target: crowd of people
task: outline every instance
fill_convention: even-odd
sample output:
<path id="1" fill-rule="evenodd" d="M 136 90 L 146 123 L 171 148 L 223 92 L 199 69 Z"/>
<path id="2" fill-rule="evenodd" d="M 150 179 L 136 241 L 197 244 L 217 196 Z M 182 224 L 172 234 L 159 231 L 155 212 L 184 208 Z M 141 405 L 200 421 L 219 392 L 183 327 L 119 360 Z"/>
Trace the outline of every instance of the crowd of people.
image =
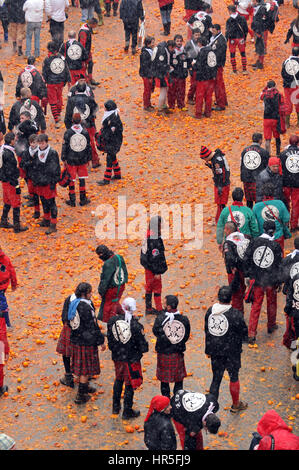
<path id="1" fill-rule="evenodd" d="M 259 317 L 265 293 L 267 300 L 267 331 L 270 336 L 277 328 L 277 294 L 281 289 L 285 297 L 286 328 L 282 343 L 294 352 L 292 369 L 294 380 L 299 381 L 299 237 L 294 237 L 294 251 L 284 258 L 284 241 L 296 234 L 299 228 L 299 136 L 290 134 L 288 146 L 282 150 L 280 136 L 289 128 L 294 99 L 299 87 L 299 56 L 298 17 L 287 32 L 286 43 L 293 37 L 292 54 L 283 62 L 281 72 L 284 94 L 279 92 L 273 79 L 268 81 L 260 97 L 264 104 L 263 134 L 254 131 L 251 144 L 240 151 L 240 179 L 244 186 L 232 190 L 232 204 L 228 205 L 230 193 L 230 166 L 221 148 L 212 151 L 202 144 L 199 156 L 212 172 L 216 211 L 215 222 L 217 241 L 227 271 L 227 283 L 218 290 L 217 300 L 207 311 L 205 318 L 205 354 L 211 359 L 212 379 L 208 394 L 184 390 L 184 379 L 187 375 L 184 356 L 192 328 L 189 318 L 178 311 L 178 298 L 171 294 L 162 297 L 162 276 L 168 269 L 162 235 L 162 217 L 152 217 L 140 254 L 140 263 L 145 273 L 145 315 L 156 315 L 152 331 L 156 339 L 155 350 L 157 354 L 156 376 L 160 384 L 160 395 L 153 397 L 144 425 L 144 443 L 149 450 L 173 450 L 177 448 L 175 428 L 184 450 L 203 449 L 202 428 L 216 435 L 221 424 L 218 417 L 220 388 L 225 369 L 229 375 L 229 389 L 232 400 L 230 413 L 238 413 L 248 408 L 248 403 L 240 399 L 239 375 L 243 343 L 255 344 Z M 105 6 L 97 0 L 74 0 L 71 5 L 82 9 L 80 31 L 69 31 L 65 42 L 64 28 L 69 6 L 68 0 L 5 0 L 0 6 L 5 41 L 12 40 L 13 52 L 21 56 L 26 24 L 26 65 L 17 78 L 15 95 L 17 101 L 11 106 L 7 127 L 5 122 L 2 102 L 0 110 L 0 179 L 2 183 L 3 205 L 0 228 L 20 233 L 29 229 L 21 223 L 21 197 L 20 178 L 25 180 L 28 191 L 28 205 L 34 209 L 33 218 L 40 219 L 42 206 L 43 216 L 39 223 L 47 235 L 57 232 L 57 184 L 68 189 L 67 206 L 76 207 L 75 181 L 79 179 L 79 205 L 88 205 L 86 181 L 90 164 L 95 169 L 101 165 L 97 150 L 106 154 L 106 167 L 103 179 L 97 182 L 102 187 L 122 178 L 117 156 L 123 143 L 123 126 L 117 104 L 111 99 L 106 100 L 100 130 L 96 130 L 96 117 L 99 110 L 93 91 L 100 84 L 93 77 L 92 43 L 94 30 L 104 22 L 103 16 L 119 15 L 124 25 L 125 40 L 124 51 L 136 55 L 138 30 L 145 18 L 142 0 L 105 1 Z M 224 34 L 221 25 L 212 21 L 213 9 L 210 0 L 185 0 L 187 43 L 181 34 L 155 45 L 154 36 L 146 35 L 140 54 L 140 75 L 144 82 L 143 109 L 152 112 L 151 95 L 156 85 L 159 89 L 158 115 L 170 115 L 175 106 L 186 112 L 186 104 L 195 105 L 195 118 L 210 117 L 213 110 L 222 112 L 228 105 L 223 73 L 228 49 L 233 74 L 237 73 L 236 50 L 240 51 L 242 73 L 247 74 L 246 42 L 248 34 L 255 43 L 256 61 L 252 69 L 263 69 L 269 33 L 273 33 L 279 14 L 280 3 L 275 0 L 240 0 L 229 6 Z M 104 245 L 99 245 L 95 252 L 103 263 L 98 292 L 102 299 L 100 310 L 97 315 L 92 299 L 92 285 L 82 281 L 64 303 L 61 320 L 63 325 L 56 351 L 62 356 L 65 373 L 60 382 L 73 390 L 77 377 L 78 388 L 75 400 L 76 405 L 84 405 L 97 390 L 91 383 L 91 377 L 101 375 L 98 348 L 111 350 L 115 373 L 112 395 L 112 413 L 119 415 L 124 385 L 122 419 L 135 419 L 141 412 L 133 408 L 134 392 L 143 382 L 141 358 L 149 349 L 142 324 L 134 314 L 137 309 L 136 300 L 131 297 L 122 298 L 128 278 L 125 259 Z M 299 449 L 299 440 L 274 410 L 268 410 L 261 420 L 251 443 L 251 449 Z M 17 277 L 10 259 L 0 249 L 0 397 L 9 389 L 4 383 L 4 367 L 10 353 L 5 329 L 10 326 L 6 292 L 10 283 L 13 290 L 17 288 Z M 65 129 L 60 155 L 49 143 L 46 113 L 48 104 L 57 130 L 64 119 Z M 40 34 L 43 16 L 43 3 L 53 39 L 47 43 L 48 56 L 44 58 L 41 72 L 35 67 L 35 60 L 40 54 Z M 174 0 L 158 0 L 164 36 L 170 36 Z M 248 327 L 244 318 L 244 302 L 252 303 Z M 0 446 L 15 445 L 12 439 L 0 434 Z M 276 143 L 276 157 L 271 154 L 271 137 Z M 63 104 L 63 88 L 68 86 L 67 103 Z M 30 50 L 33 33 L 35 37 L 33 55 Z M 187 77 L 191 86 L 186 94 Z M 1 90 L 5 80 L 0 74 Z M 213 94 L 217 103 L 212 108 Z M 8 220 L 12 208 L 12 223 Z"/>

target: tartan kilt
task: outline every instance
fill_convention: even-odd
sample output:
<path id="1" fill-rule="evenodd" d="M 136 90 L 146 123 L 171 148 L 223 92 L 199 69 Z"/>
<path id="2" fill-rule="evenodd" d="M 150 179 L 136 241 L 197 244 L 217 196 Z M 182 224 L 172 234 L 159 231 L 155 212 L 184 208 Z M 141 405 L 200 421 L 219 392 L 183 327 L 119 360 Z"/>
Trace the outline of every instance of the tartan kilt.
<path id="1" fill-rule="evenodd" d="M 71 329 L 67 323 L 65 323 L 61 331 L 58 341 L 56 349 L 56 352 L 62 355 L 67 357 L 71 357 L 71 349 L 72 345 L 70 341 Z"/>
<path id="2" fill-rule="evenodd" d="M 256 183 L 254 182 L 245 182 L 243 183 L 244 187 L 244 193 L 246 201 L 256 201 Z"/>
<path id="3" fill-rule="evenodd" d="M 156 376 L 159 381 L 164 382 L 179 382 L 183 380 L 187 376 L 184 359 L 184 354 L 175 353 L 169 354 L 162 354 L 158 353 L 157 358 L 157 363 Z"/>
<path id="4" fill-rule="evenodd" d="M 120 381 L 124 381 L 125 385 L 131 385 L 128 369 L 128 366 L 126 362 L 120 361 L 114 361 L 115 373 L 115 379 Z"/>
<path id="5" fill-rule="evenodd" d="M 100 375 L 100 367 L 98 351 L 98 346 L 88 346 L 73 344 L 72 342 L 71 355 L 71 369 L 72 373 L 78 377 L 81 376 L 87 376 Z"/>

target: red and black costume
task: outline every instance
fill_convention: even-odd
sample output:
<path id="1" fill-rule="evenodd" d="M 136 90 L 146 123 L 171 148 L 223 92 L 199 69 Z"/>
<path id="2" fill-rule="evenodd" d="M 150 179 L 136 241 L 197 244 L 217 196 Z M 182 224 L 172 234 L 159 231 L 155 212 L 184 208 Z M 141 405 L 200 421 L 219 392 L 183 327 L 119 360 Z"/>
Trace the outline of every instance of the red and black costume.
<path id="1" fill-rule="evenodd" d="M 298 226 L 299 222 L 299 149 L 297 145 L 289 145 L 280 155 L 280 159 L 282 167 L 283 183 L 283 187 L 284 201 L 290 213 L 290 229 L 295 231 Z"/>
<path id="2" fill-rule="evenodd" d="M 153 75 L 155 79 L 155 85 L 159 87 L 169 87 L 169 78 L 171 54 L 168 50 L 166 42 L 161 42 L 154 48 L 153 52 L 152 61 L 152 65 Z"/>
<path id="3" fill-rule="evenodd" d="M 292 47 L 299 47 L 299 25 L 297 17 L 295 20 L 293 20 L 287 33 L 286 39 L 284 43 L 286 44 L 287 43 L 290 41 L 291 37 L 293 37 L 293 40 Z"/>
<path id="4" fill-rule="evenodd" d="M 258 176 L 268 165 L 269 155 L 268 151 L 261 147 L 259 143 L 253 142 L 252 144 L 244 148 L 241 154 L 240 175 L 244 188 L 244 193 L 247 204 L 248 207 L 252 208 L 253 204 L 256 200 L 256 180 Z"/>
<path id="5" fill-rule="evenodd" d="M 201 37 L 204 37 L 208 43 L 211 36 L 210 28 L 212 27 L 212 19 L 210 15 L 205 11 L 199 11 L 195 13 L 188 19 L 187 25 L 191 30 L 191 36 L 192 34 L 192 30 L 195 29 L 199 29 L 201 34 Z M 189 32 L 189 38 L 191 37 Z"/>
<path id="6" fill-rule="evenodd" d="M 9 354 L 9 346 L 7 338 L 6 327 L 5 314 L 1 312 L 0 313 L 0 396 L 2 396 L 6 391 L 7 393 L 8 387 L 4 385 L 4 368 L 6 360 Z"/>
<path id="7" fill-rule="evenodd" d="M 258 59 L 255 65 L 263 66 L 265 53 L 266 52 L 265 45 L 265 33 L 267 30 L 267 9 L 265 3 L 261 0 L 260 0 L 258 5 L 254 6 L 253 11 L 253 19 L 251 24 L 251 28 L 255 34 L 255 51 L 258 57 Z"/>
<path id="8" fill-rule="evenodd" d="M 120 411 L 121 405 L 120 401 L 123 387 L 125 383 L 124 400 L 124 416 L 128 417 L 133 417 L 134 411 L 132 408 L 133 404 L 134 390 L 138 388 L 143 382 L 141 363 L 141 359 L 144 353 L 148 352 L 148 344 L 144 335 L 144 328 L 134 316 L 131 316 L 130 319 L 126 319 L 125 313 L 120 309 L 118 314 L 110 318 L 107 325 L 107 332 L 108 346 L 112 354 L 112 359 L 114 363 L 115 373 L 115 379 L 113 387 L 113 413 L 117 415 Z"/>
<path id="9" fill-rule="evenodd" d="M 294 106 L 299 119 L 299 106 L 297 98 L 299 87 L 299 57 L 292 55 L 283 62 L 282 66 L 281 75 L 283 80 L 283 84 L 285 103 L 285 110 L 286 120 L 289 127 L 290 124 L 290 116 L 292 112 Z"/>
<path id="10" fill-rule="evenodd" d="M 143 104 L 144 108 L 151 108 L 151 94 L 153 90 L 153 80 L 152 61 L 153 49 L 144 46 L 141 50 L 140 59 L 140 64 L 139 73 L 140 77 L 142 77 L 144 85 L 143 100 Z"/>
<path id="11" fill-rule="evenodd" d="M 71 80 L 71 85 L 74 85 L 77 81 L 82 75 L 85 77 L 86 68 L 85 64 L 88 58 L 88 54 L 83 45 L 79 42 L 74 39 L 70 39 L 62 45 L 60 50 L 61 54 L 65 57 L 70 72 Z"/>
<path id="12" fill-rule="evenodd" d="M 71 359 L 71 351 L 72 345 L 70 341 L 71 332 L 71 328 L 68 319 L 68 311 L 70 302 L 76 298 L 75 294 L 71 294 L 73 295 L 68 296 L 64 303 L 62 312 L 61 319 L 63 326 L 57 343 L 56 352 L 62 355 L 65 372 L 65 376 L 60 380 L 62 384 L 74 388 L 74 384 L 73 375 L 71 371 L 70 363 Z"/>
<path id="13" fill-rule="evenodd" d="M 5 293 L 10 284 L 13 291 L 17 288 L 17 279 L 15 270 L 8 256 L 6 256 L 4 252 L 0 249 L 0 317 L 3 313 L 6 325 L 7 326 L 11 326 L 9 318 L 9 309 L 6 298 Z"/>
<path id="14" fill-rule="evenodd" d="M 172 70 L 170 74 L 171 80 L 168 89 L 168 104 L 169 108 L 175 108 L 176 102 L 179 109 L 185 108 L 186 79 L 188 75 L 188 62 L 186 52 L 183 46 L 181 48 L 175 47 L 173 52 L 171 56 L 170 63 Z"/>
<path id="15" fill-rule="evenodd" d="M 228 104 L 225 86 L 223 74 L 226 61 L 227 41 L 221 31 L 216 36 L 212 36 L 210 40 L 210 44 L 209 44 L 216 55 L 217 65 L 217 74 L 215 80 L 215 93 L 216 103 L 217 107 L 224 109 Z"/>
<path id="16" fill-rule="evenodd" d="M 246 48 L 246 40 L 248 32 L 248 27 L 246 19 L 238 13 L 232 13 L 226 23 L 226 31 L 225 36 L 228 42 L 229 46 L 230 55 L 233 72 L 237 72 L 236 56 L 235 58 L 237 46 L 241 56 L 241 62 L 243 71 L 246 71 L 247 67 Z"/>
<path id="17" fill-rule="evenodd" d="M 18 99 L 21 95 L 20 94 L 21 88 L 25 87 L 30 88 L 32 94 L 31 99 L 36 101 L 39 105 L 41 101 L 43 106 L 47 103 L 47 90 L 46 85 L 42 76 L 35 66 L 30 64 L 31 65 L 26 65 L 24 69 L 19 74 L 16 86 L 16 96 Z"/>
<path id="18" fill-rule="evenodd" d="M 212 109 L 212 97 L 215 86 L 215 81 L 217 74 L 217 60 L 215 52 L 212 50 L 211 46 L 204 46 L 206 47 L 201 47 L 192 69 L 196 71 L 196 94 L 195 113 L 195 117 L 200 118 L 204 115 L 206 117 L 210 117 Z M 205 108 L 203 114 L 203 104 Z"/>
<path id="19" fill-rule="evenodd" d="M 276 139 L 276 150 L 277 156 L 279 156 L 281 143 L 280 138 L 280 134 L 284 134 L 286 132 L 285 123 L 285 115 L 284 100 L 283 95 L 279 92 L 275 86 L 269 88 L 265 87 L 261 94 L 260 98 L 264 103 L 264 119 L 263 123 L 264 133 L 264 138 L 267 140 L 271 140 L 272 136 Z"/>
<path id="20" fill-rule="evenodd" d="M 205 6 L 207 2 L 205 2 L 202 0 L 184 0 L 185 15 L 183 19 L 187 23 L 192 16 L 200 11 L 202 11 L 203 7 Z M 190 39 L 191 37 L 192 31 L 188 26 L 188 34 L 187 38 Z"/>
<path id="21" fill-rule="evenodd" d="M 185 48 L 186 53 L 188 60 L 188 66 L 190 77 L 190 85 L 187 97 L 189 105 L 190 104 L 195 104 L 194 99 L 196 91 L 196 72 L 193 68 L 192 62 L 195 61 L 200 50 L 201 46 L 201 45 L 197 43 L 194 39 L 189 39 L 191 40 L 186 43 Z"/>
<path id="22" fill-rule="evenodd" d="M 92 28 L 87 24 L 89 23 L 84 23 L 81 27 L 78 34 L 78 41 L 81 43 L 85 50 L 87 55 L 87 58 L 85 62 L 85 72 L 87 79 L 88 82 L 91 82 L 93 78 L 92 76 L 93 68 L 92 51 L 91 53 L 92 43 Z"/>
<path id="23" fill-rule="evenodd" d="M 283 290 L 283 294 L 287 296 L 286 301 L 285 314 L 286 312 L 286 330 L 283 336 L 283 344 L 290 349 L 292 341 L 299 337 L 299 304 L 298 299 L 292 298 L 294 288 L 293 284 L 293 280 L 298 278 L 299 272 L 299 250 L 295 250 L 285 257 L 282 261 L 282 269 L 284 284 Z"/>
<path id="24" fill-rule="evenodd" d="M 76 91 L 74 95 L 68 98 L 64 122 L 67 129 L 71 129 L 72 123 L 73 113 L 79 113 L 81 116 L 81 121 L 84 125 L 89 134 L 92 153 L 92 161 L 93 167 L 99 166 L 99 158 L 96 149 L 95 141 L 96 127 L 95 122 L 98 106 L 93 97 L 89 96 L 85 93 L 86 89 L 86 85 L 82 86 L 78 85 L 80 91 Z"/>
<path id="25" fill-rule="evenodd" d="M 33 204 L 34 209 L 34 213 L 33 218 L 40 218 L 40 211 L 39 198 L 32 180 L 32 176 L 31 172 L 34 159 L 34 156 L 38 150 L 38 147 L 32 148 L 30 145 L 27 150 L 25 150 L 22 154 L 20 165 L 20 171 L 23 171 L 25 174 L 25 178 L 27 183 L 29 195 L 33 201 L 29 203 L 30 208 Z"/>
<path id="26" fill-rule="evenodd" d="M 153 328 L 153 332 L 157 339 L 155 349 L 157 353 L 157 364 L 156 377 L 161 383 L 161 394 L 170 398 L 170 388 L 169 383 L 175 383 L 173 393 L 183 388 L 183 380 L 187 375 L 185 366 L 184 355 L 186 348 L 186 344 L 190 335 L 190 323 L 188 317 L 181 314 L 178 311 L 172 310 L 173 311 L 161 313 L 156 319 Z"/>
<path id="27" fill-rule="evenodd" d="M 70 73 L 65 58 L 59 53 L 55 53 L 49 52 L 43 63 L 42 74 L 47 86 L 48 100 L 51 108 L 52 114 L 56 124 L 60 120 L 63 104 L 62 92 L 64 87 L 67 83 L 71 81 Z"/>
<path id="28" fill-rule="evenodd" d="M 92 152 L 90 142 L 89 132 L 79 124 L 74 124 L 65 132 L 62 146 L 61 159 L 65 164 L 71 178 L 71 182 L 69 186 L 69 205 L 74 206 L 76 205 L 75 185 L 76 176 L 78 176 L 79 181 L 80 205 L 86 205 L 89 201 L 86 196 L 86 186 L 85 181 L 88 176 L 88 171 L 87 167 L 88 163 L 92 158 Z"/>
<path id="29" fill-rule="evenodd" d="M 46 128 L 46 123 L 44 114 L 42 109 L 40 105 L 35 101 L 27 98 L 23 98 L 23 99 L 16 101 L 11 108 L 9 116 L 8 129 L 11 131 L 20 124 L 20 114 L 25 111 L 29 112 L 31 116 L 31 120 L 35 122 L 39 131 L 45 132 Z"/>

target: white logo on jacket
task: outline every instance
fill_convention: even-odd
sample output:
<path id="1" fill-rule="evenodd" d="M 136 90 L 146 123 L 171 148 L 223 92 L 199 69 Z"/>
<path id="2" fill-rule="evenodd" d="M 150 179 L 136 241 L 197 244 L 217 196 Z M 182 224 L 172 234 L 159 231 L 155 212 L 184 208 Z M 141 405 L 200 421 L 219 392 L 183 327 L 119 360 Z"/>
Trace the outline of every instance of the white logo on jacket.
<path id="1" fill-rule="evenodd" d="M 21 81 L 24 87 L 28 87 L 28 88 L 32 85 L 33 81 L 33 78 L 30 72 L 26 71 L 24 71 L 21 75 Z"/>
<path id="2" fill-rule="evenodd" d="M 130 324 L 124 320 L 117 320 L 112 327 L 112 332 L 114 337 L 116 341 L 120 341 L 122 344 L 126 344 L 131 338 L 132 334 L 131 331 Z"/>
<path id="3" fill-rule="evenodd" d="M 70 319 L 70 325 L 72 330 L 75 330 L 79 328 L 80 324 L 80 317 L 77 310 L 74 317 L 71 321 Z"/>
<path id="4" fill-rule="evenodd" d="M 291 267 L 290 272 L 290 276 L 292 280 L 298 273 L 299 275 L 299 262 L 296 263 Z M 0 166 L 1 168 L 1 164 Z"/>
<path id="5" fill-rule="evenodd" d="M 172 322 L 167 322 L 163 327 L 164 334 L 171 343 L 172 344 L 176 344 L 180 343 L 183 339 L 185 335 L 185 327 L 182 322 L 181 322 L 177 320 L 173 320 Z"/>
<path id="6" fill-rule="evenodd" d="M 260 166 L 261 162 L 261 158 L 260 154 L 257 151 L 251 150 L 245 153 L 243 157 L 243 162 L 245 167 L 250 170 L 254 170 L 258 168 Z"/>
<path id="7" fill-rule="evenodd" d="M 54 58 L 52 62 L 50 64 L 50 69 L 52 72 L 53 73 L 58 75 L 58 74 L 62 73 L 65 68 L 65 64 L 64 59 L 57 57 L 58 58 Z"/>
<path id="8" fill-rule="evenodd" d="M 299 171 L 299 154 L 294 154 L 296 153 L 289 155 L 286 160 L 286 166 L 287 170 L 291 173 L 298 173 Z"/>
<path id="9" fill-rule="evenodd" d="M 80 152 L 84 151 L 87 146 L 87 140 L 85 136 L 81 134 L 75 134 L 71 136 L 70 141 L 70 148 L 75 152 Z"/>
<path id="10" fill-rule="evenodd" d="M 72 60 L 76 60 L 80 59 L 82 55 L 82 51 L 80 46 L 77 44 L 72 44 L 67 50 L 67 54 L 70 59 Z"/>
<path id="11" fill-rule="evenodd" d="M 257 266 L 263 269 L 267 269 L 268 268 L 273 264 L 274 258 L 274 254 L 272 250 L 268 247 L 263 245 L 256 248 L 256 249 L 253 254 L 253 260 L 256 265 Z"/>
<path id="12" fill-rule="evenodd" d="M 182 397 L 182 403 L 185 410 L 189 412 L 193 412 L 196 411 L 201 408 L 205 404 L 206 400 L 205 394 L 189 392 Z"/>
<path id="13" fill-rule="evenodd" d="M 207 65 L 212 68 L 216 66 L 217 65 L 217 61 L 215 53 L 212 51 L 210 51 L 207 56 Z"/>
<path id="14" fill-rule="evenodd" d="M 85 108 L 84 112 L 80 111 L 76 106 L 74 107 L 73 114 L 78 113 L 80 114 L 82 120 L 86 120 L 89 117 L 90 113 L 90 107 L 86 104 L 85 103 Z"/>
<path id="15" fill-rule="evenodd" d="M 264 221 L 273 221 L 275 222 L 279 216 L 279 211 L 276 206 L 274 206 L 269 204 L 268 203 L 266 208 L 265 206 L 262 210 L 261 215 Z"/>

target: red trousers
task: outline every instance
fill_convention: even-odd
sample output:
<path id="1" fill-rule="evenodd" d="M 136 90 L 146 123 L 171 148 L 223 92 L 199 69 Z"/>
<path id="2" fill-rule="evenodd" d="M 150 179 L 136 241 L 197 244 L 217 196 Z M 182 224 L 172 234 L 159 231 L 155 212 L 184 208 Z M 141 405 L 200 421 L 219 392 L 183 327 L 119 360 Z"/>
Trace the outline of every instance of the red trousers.
<path id="1" fill-rule="evenodd" d="M 182 449 L 184 450 L 185 444 L 185 437 L 186 429 L 183 424 L 176 422 L 178 421 L 173 420 L 173 422 L 178 433 L 180 440 Z M 203 442 L 202 431 L 199 431 L 196 435 L 196 450 L 203 450 Z"/>
<path id="2" fill-rule="evenodd" d="M 79 70 L 70 70 L 71 80 L 71 85 L 73 85 L 80 79 L 80 75 L 85 75 L 86 68 L 85 67 Z"/>
<path id="3" fill-rule="evenodd" d="M 149 270 L 145 269 L 145 288 L 146 294 L 152 294 L 153 292 L 154 296 L 155 306 L 158 311 L 161 311 L 162 309 L 161 295 L 162 289 L 162 280 L 161 276 L 157 279 L 153 277 L 156 275 Z"/>
<path id="4" fill-rule="evenodd" d="M 99 163 L 99 157 L 96 149 L 95 140 L 96 128 L 94 127 L 89 127 L 87 129 L 90 139 L 91 148 L 92 152 L 92 164 L 94 165 L 98 165 Z"/>
<path id="5" fill-rule="evenodd" d="M 219 196 L 218 189 L 215 185 L 214 188 L 214 201 L 217 206 L 217 210 L 215 218 L 216 225 L 220 216 L 221 212 L 228 201 L 229 194 L 230 188 L 230 185 L 229 185 L 222 187 L 222 192 Z"/>
<path id="6" fill-rule="evenodd" d="M 187 97 L 189 101 L 190 100 L 193 100 L 196 92 L 196 83 L 197 85 L 196 78 L 196 71 L 192 71 L 192 75 L 190 77 L 190 86 Z"/>
<path id="7" fill-rule="evenodd" d="M 234 292 L 232 295 L 232 299 L 231 301 L 232 307 L 238 310 L 243 313 L 244 313 L 244 299 L 246 288 L 244 280 L 244 275 L 242 271 L 237 271 L 239 272 L 240 280 L 240 285 L 238 291 Z M 234 275 L 233 273 L 229 274 L 228 275 L 228 281 L 229 285 L 233 281 Z"/>
<path id="8" fill-rule="evenodd" d="M 293 109 L 293 104 L 295 107 L 296 113 L 299 113 L 299 86 L 294 87 L 296 88 L 284 88 L 285 104 L 285 112 L 286 116 L 291 114 Z"/>
<path id="9" fill-rule="evenodd" d="M 63 102 L 62 93 L 63 91 L 64 83 L 60 83 L 56 84 L 47 84 L 48 100 L 55 122 L 59 119 L 62 111 Z"/>
<path id="10" fill-rule="evenodd" d="M 178 78 L 174 78 L 172 82 L 172 83 L 169 84 L 168 91 L 168 105 L 171 109 L 175 108 L 176 103 L 177 103 L 177 107 L 181 109 L 185 107 L 185 103 L 186 83 L 186 79 Z"/>
<path id="11" fill-rule="evenodd" d="M 119 302 L 121 298 L 125 288 L 125 284 L 124 284 L 120 287 L 118 295 L 117 293 L 118 291 L 118 287 L 108 289 L 104 297 L 103 302 L 104 300 L 103 315 L 103 322 L 106 322 L 117 313 L 117 309 L 121 306 Z M 117 297 L 118 300 L 113 302 Z"/>
<path id="12" fill-rule="evenodd" d="M 267 304 L 267 327 L 272 328 L 276 324 L 277 306 L 277 293 L 274 287 L 268 287 L 254 286 L 254 298 L 251 309 L 249 321 L 248 334 L 249 337 L 255 337 L 256 335 L 257 327 L 262 305 L 263 303 L 264 295 L 266 292 Z"/>
<path id="13" fill-rule="evenodd" d="M 215 81 L 215 95 L 217 106 L 224 108 L 228 103 L 223 75 L 223 67 L 219 67 L 217 71 L 217 75 Z"/>
<path id="14" fill-rule="evenodd" d="M 9 345 L 7 340 L 6 327 L 5 318 L 1 316 L 0 321 L 0 387 L 4 386 L 3 385 L 4 377 L 4 370 L 5 358 L 9 353 Z"/>
<path id="15" fill-rule="evenodd" d="M 295 229 L 299 224 L 299 188 L 284 187 L 283 192 L 287 202 L 288 209 L 290 213 L 290 227 L 291 229 Z"/>
<path id="16" fill-rule="evenodd" d="M 201 117 L 203 113 L 203 105 L 205 105 L 205 109 L 204 114 L 207 118 L 211 116 L 212 106 L 212 97 L 215 85 L 214 84 L 216 80 L 212 79 L 211 80 L 199 81 L 196 82 L 196 95 L 195 114 L 197 117 Z"/>
<path id="17" fill-rule="evenodd" d="M 2 182 L 3 202 L 3 203 L 12 207 L 13 208 L 19 208 L 21 205 L 21 196 L 17 194 L 16 193 L 16 188 L 9 183 L 7 182 Z"/>
<path id="18" fill-rule="evenodd" d="M 143 97 L 143 104 L 144 108 L 147 108 L 151 106 L 151 95 L 152 91 L 153 79 L 151 78 L 142 77 L 143 79 L 144 86 Z"/>

